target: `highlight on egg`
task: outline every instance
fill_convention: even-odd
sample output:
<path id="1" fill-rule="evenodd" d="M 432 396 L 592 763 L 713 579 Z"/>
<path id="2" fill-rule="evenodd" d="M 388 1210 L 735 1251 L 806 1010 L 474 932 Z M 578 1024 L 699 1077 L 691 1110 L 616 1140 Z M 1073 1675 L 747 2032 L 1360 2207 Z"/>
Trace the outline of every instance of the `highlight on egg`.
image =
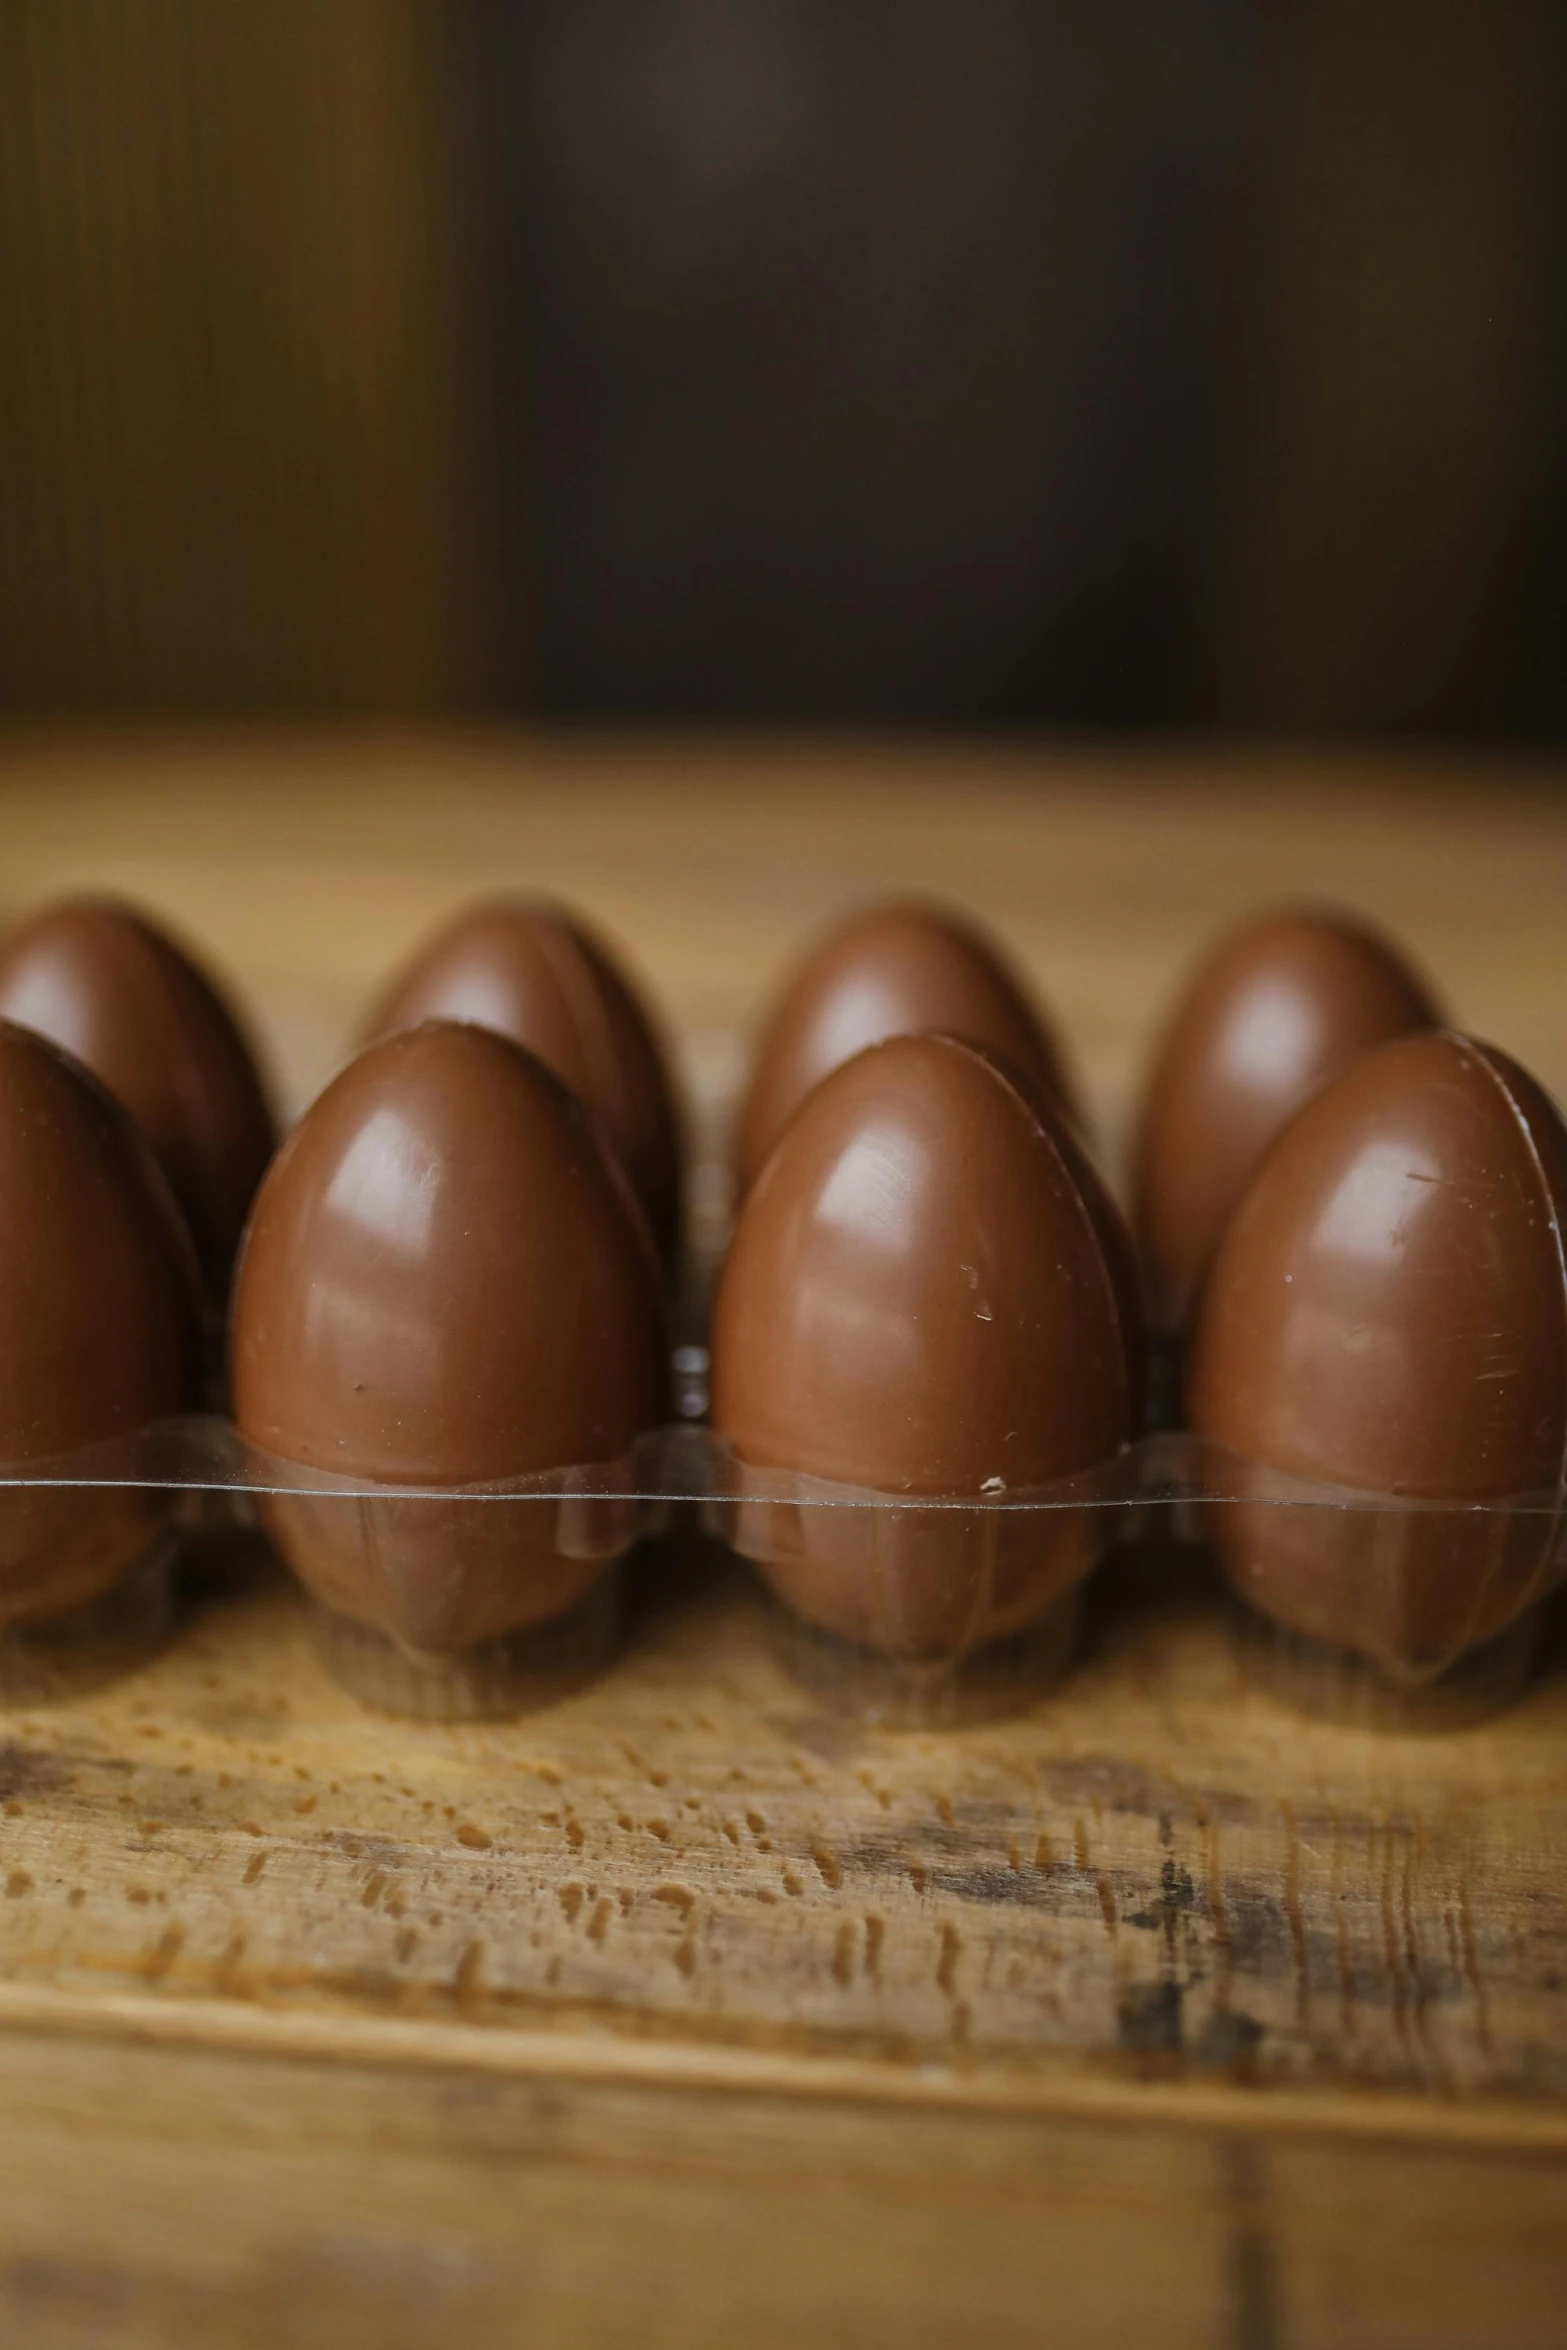
<path id="1" fill-rule="evenodd" d="M 593 1122 L 567 1087 L 533 1055 L 492 1030 L 435 1020 L 395 1033 L 349 1063 L 306 1114 L 277 1156 L 254 1206 L 236 1278 L 230 1347 L 235 1419 L 252 1446 L 301 1474 L 279 1474 L 264 1510 L 271 1533 L 299 1577 L 327 1608 L 420 1654 L 448 1654 L 544 1625 L 575 1607 L 637 1531 L 637 1516 L 589 1506 L 595 1485 L 625 1489 L 633 1446 L 661 1416 L 664 1368 L 657 1262 L 640 1208 Z M 569 1471 L 556 1498 L 488 1500 L 471 1490 Z M 366 1498 L 339 1500 L 331 1486 L 346 1479 Z"/>
<path id="2" fill-rule="evenodd" d="M 858 910 L 813 947 L 786 983 L 762 1028 L 738 1125 L 735 1154 L 737 1187 L 744 1194 L 800 1105 L 820 1081 L 864 1049 L 893 1037 L 932 1029 L 964 1037 L 1012 1062 L 1071 1124 L 1078 1118 L 1061 1053 L 1047 1023 L 993 943 L 975 924 L 952 910 L 920 901 L 893 900 Z"/>
<path id="3" fill-rule="evenodd" d="M 1556 1576 L 1567 1478 L 1567 1132 L 1557 1109 L 1524 1070 L 1495 1048 L 1437 1030 L 1395 1040 L 1363 1058 L 1303 1109 L 1273 1144 L 1225 1232 L 1205 1288 L 1187 1372 L 1191 1428 L 1210 1447 L 1209 1484 L 1242 1499 L 1212 1512 L 1212 1535 L 1228 1578 L 1251 1605 L 1306 1638 L 1371 1659 L 1395 1678 L 1417 1682 L 1504 1633 Z"/>
<path id="4" fill-rule="evenodd" d="M 207 973 L 157 925 L 135 909 L 106 898 L 76 898 L 49 905 L 0 940 L 0 1015 L 49 1038 L 92 1072 L 129 1113 L 154 1151 L 189 1224 L 210 1300 L 221 1310 L 240 1231 L 276 1141 L 274 1121 L 256 1059 L 237 1017 Z"/>
<path id="5" fill-rule="evenodd" d="M 919 1033 L 866 1049 L 823 1080 L 796 1113 L 744 1202 L 719 1285 L 712 1330 L 712 1422 L 733 1457 L 733 1540 L 793 1610 L 828 1631 L 890 1657 L 954 1657 L 1023 1629 L 1070 1592 L 1096 1561 L 1110 1525 L 1107 1512 L 986 1507 L 1101 1467 L 1135 1434 L 1138 1405 L 1138 1336 L 1130 1253 L 1115 1210 L 1060 1117 L 1025 1076 L 965 1040 Z"/>
<path id="6" fill-rule="evenodd" d="M 0 1628 L 49 1617 L 99 1601 L 149 1564 L 168 1540 L 173 1496 L 156 1488 L 66 1481 L 81 1466 L 74 1456 L 193 1409 L 199 1382 L 198 1281 L 188 1234 L 145 1140 L 105 1090 L 46 1038 L 0 1020 L 0 1460 L 11 1466 L 58 1461 L 60 1483 L 9 1486 L 0 1495 Z"/>
<path id="7" fill-rule="evenodd" d="M 1306 906 L 1275 909 L 1231 932 L 1206 954 L 1179 997 L 1154 1054 L 1135 1144 L 1134 1225 L 1144 1267 L 1150 1320 L 1158 1331 L 1178 1333 L 1188 1324 L 1214 1249 L 1263 1152 L 1292 1116 L 1361 1055 L 1397 1035 L 1438 1025 L 1443 1015 L 1428 986 L 1393 943 L 1362 920 L 1338 910 Z"/>
<path id="8" fill-rule="evenodd" d="M 431 1018 L 471 1022 L 506 1035 L 538 1056 L 591 1110 L 640 1198 L 662 1257 L 672 1262 L 681 1242 L 682 1128 L 666 1054 L 651 1010 L 606 944 L 574 913 L 542 899 L 505 896 L 468 906 L 418 949 L 372 1008 L 362 1028 L 367 1043 Z"/>

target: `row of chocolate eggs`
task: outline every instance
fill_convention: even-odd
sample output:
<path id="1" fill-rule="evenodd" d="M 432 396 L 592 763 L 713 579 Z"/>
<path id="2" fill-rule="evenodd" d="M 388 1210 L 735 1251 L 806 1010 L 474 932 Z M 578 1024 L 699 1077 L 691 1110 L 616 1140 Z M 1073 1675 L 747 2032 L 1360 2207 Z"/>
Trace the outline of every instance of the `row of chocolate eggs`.
<path id="1" fill-rule="evenodd" d="M 1155 1327 L 1184 1322 L 1222 1226 L 1272 1135 L 1340 1070 L 1387 1037 L 1441 1023 L 1431 993 L 1388 944 L 1342 917 L 1313 913 L 1275 916 L 1228 939 L 1188 987 L 1156 1060 L 1138 1141 L 1137 1226 Z M 141 1127 L 186 1214 L 211 1294 L 221 1300 L 245 1213 L 277 1140 L 261 1081 L 239 1025 L 208 979 L 154 926 L 120 906 L 81 900 L 36 915 L 0 946 L 0 1016 L 48 1036 L 94 1073 Z M 506 1034 L 535 1053 L 591 1109 L 638 1195 L 666 1262 L 679 1243 L 680 1129 L 665 1059 L 646 1007 L 613 960 L 583 927 L 551 906 L 512 900 L 471 908 L 426 946 L 375 1006 L 361 1033 L 365 1042 L 433 1017 L 472 1023 Z M 890 905 L 857 916 L 807 957 L 767 1023 L 738 1123 L 735 1156 L 739 1187 L 747 1190 L 802 1098 L 837 1065 L 888 1036 L 934 1028 L 965 1037 L 1013 1064 L 1078 1128 L 1082 1126 L 1052 1033 L 988 942 L 969 925 L 926 906 Z"/>

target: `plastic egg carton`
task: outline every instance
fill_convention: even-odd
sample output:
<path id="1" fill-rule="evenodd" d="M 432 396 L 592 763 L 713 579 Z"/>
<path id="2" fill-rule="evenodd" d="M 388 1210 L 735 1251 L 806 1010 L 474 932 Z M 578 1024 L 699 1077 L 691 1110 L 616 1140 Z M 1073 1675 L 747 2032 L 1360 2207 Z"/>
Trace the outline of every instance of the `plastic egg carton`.
<path id="1" fill-rule="evenodd" d="M 1113 1545 L 1137 1542 L 1208 1547 L 1239 1606 L 1236 1618 L 1252 1669 L 1301 1707 L 1345 1719 L 1412 1729 L 1456 1725 L 1505 1706 L 1525 1682 L 1545 1601 L 1567 1566 L 1563 1497 L 1551 1492 L 1458 1504 L 1337 1488 L 1288 1478 L 1174 1432 L 1146 1437 L 1111 1460 L 1050 1486 L 959 1495 L 880 1493 L 740 1461 L 709 1428 L 689 1422 L 650 1432 L 626 1459 L 465 1487 L 377 1483 L 271 1457 L 219 1417 L 190 1417 L 0 1475 L 0 1695 L 31 1703 L 124 1670 L 157 1648 L 173 1623 L 180 1556 L 196 1541 L 239 1525 L 260 1524 L 306 1589 L 325 1663 L 346 1688 L 379 1709 L 431 1719 L 496 1718 L 551 1700 L 603 1668 L 619 1638 L 621 1571 L 644 1538 L 672 1527 L 702 1532 L 750 1560 L 768 1587 L 783 1661 L 826 1703 L 868 1719 L 933 1727 L 1021 1709 L 1042 1699 L 1070 1667 L 1081 1591 Z M 701 1403 L 696 1350 L 685 1351 L 685 1401 Z"/>

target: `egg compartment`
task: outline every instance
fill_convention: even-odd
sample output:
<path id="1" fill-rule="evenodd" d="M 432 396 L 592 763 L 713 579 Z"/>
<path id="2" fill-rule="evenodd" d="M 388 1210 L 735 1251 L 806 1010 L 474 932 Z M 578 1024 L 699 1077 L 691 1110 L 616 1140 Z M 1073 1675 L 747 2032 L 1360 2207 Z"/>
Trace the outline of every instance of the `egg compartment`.
<path id="1" fill-rule="evenodd" d="M 1059 1683 L 1073 1661 L 1080 1589 L 1125 1527 L 1136 1492 L 1135 1466 L 1127 1455 L 1042 1491 L 960 1497 L 894 1495 L 744 1463 L 715 1436 L 707 1435 L 704 1520 L 707 1531 L 753 1565 L 772 1595 L 775 1647 L 794 1677 L 832 1709 L 893 1726 L 946 1727 L 1021 1710 Z"/>
<path id="2" fill-rule="evenodd" d="M 0 1702 L 19 1706 L 79 1694 L 145 1662 L 164 1645 L 173 1627 L 177 1573 L 188 1541 L 209 1515 L 203 1470 L 217 1437 L 211 1423 L 174 1421 L 0 1470 Z"/>
<path id="3" fill-rule="evenodd" d="M 0 1631 L 0 1705 L 25 1708 L 83 1694 L 149 1662 L 167 1643 L 175 1622 L 175 1572 L 180 1545 L 173 1535 L 155 1539 L 115 1584 L 94 1597 L 50 1611 L 13 1616 Z"/>
<path id="4" fill-rule="evenodd" d="M 427 1720 L 494 1720 L 552 1701 L 591 1680 L 612 1655 L 621 1624 L 619 1563 L 663 1518 L 657 1454 L 481 1484 L 423 1487 L 336 1476 L 276 1459 L 225 1431 L 236 1452 L 235 1490 L 250 1496 L 258 1521 L 309 1597 L 318 1650 L 327 1668 L 352 1694 L 380 1710 Z"/>
<path id="5" fill-rule="evenodd" d="M 1252 1677 L 1301 1711 L 1354 1725 L 1414 1731 L 1461 1727 L 1502 1710 L 1521 1694 L 1538 1646 L 1544 1603 L 1567 1569 L 1567 1519 L 1560 1491 L 1463 1502 L 1377 1494 L 1290 1477 L 1187 1437 L 1160 1438 L 1143 1447 L 1149 1466 L 1180 1494 L 1186 1533 L 1207 1547 L 1232 1596 L 1240 1651 Z"/>
<path id="6" fill-rule="evenodd" d="M 414 1646 L 355 1617 L 312 1600 L 309 1612 L 316 1651 L 330 1676 L 352 1696 L 378 1712 L 426 1722 L 483 1722 L 509 1719 L 566 1697 L 590 1683 L 606 1668 L 619 1642 L 623 1611 L 623 1580 L 618 1560 L 594 1577 L 586 1591 L 561 1613 L 513 1633 L 443 1651 Z"/>
<path id="7" fill-rule="evenodd" d="M 69 1692 L 141 1663 L 169 1634 L 179 1570 L 196 1543 L 257 1523 L 308 1594 L 319 1649 L 330 1671 L 359 1698 L 384 1710 L 430 1720 L 497 1718 L 566 1694 L 601 1670 L 619 1637 L 621 1559 L 661 1522 L 660 1443 L 625 1460 L 481 1485 L 424 1488 L 345 1477 L 266 1455 L 217 1417 L 186 1417 L 56 1459 L 25 1462 L 0 1471 L 0 1699 L 22 1704 Z"/>
<path id="8" fill-rule="evenodd" d="M 1545 1609 L 1536 1604 L 1500 1633 L 1435 1671 L 1412 1671 L 1386 1659 L 1368 1657 L 1300 1633 L 1242 1602 L 1233 1610 L 1238 1649 L 1249 1679 L 1298 1713 L 1354 1729 L 1419 1734 L 1465 1729 L 1503 1713 L 1523 1696 L 1541 1644 Z"/>

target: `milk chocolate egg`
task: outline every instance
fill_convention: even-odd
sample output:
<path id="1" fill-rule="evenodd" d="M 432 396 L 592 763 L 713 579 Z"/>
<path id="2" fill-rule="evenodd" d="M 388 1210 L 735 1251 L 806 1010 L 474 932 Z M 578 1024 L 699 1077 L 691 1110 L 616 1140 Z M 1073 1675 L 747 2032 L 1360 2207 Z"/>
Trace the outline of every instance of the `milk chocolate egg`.
<path id="1" fill-rule="evenodd" d="M 948 1031 L 995 1051 L 1024 1072 L 1048 1099 L 1072 1116 L 1068 1085 L 1054 1040 L 992 944 L 971 924 L 944 909 L 915 902 L 894 902 L 863 909 L 817 945 L 787 984 L 762 1033 L 738 1129 L 736 1165 L 740 1191 L 747 1190 L 800 1103 L 822 1078 L 864 1049 L 891 1037 L 926 1030 Z"/>
<path id="2" fill-rule="evenodd" d="M 68 1455 L 193 1408 L 198 1374 L 197 1283 L 188 1235 L 147 1146 L 126 1115 L 91 1078 L 44 1038 L 0 1021 L 0 1461 L 12 1465 L 64 1456 L 59 1473 L 68 1475 Z M 103 1486 L 13 1487 L 0 1491 L 0 1620 L 50 1614 L 96 1598 L 120 1582 L 154 1543 L 169 1514 L 165 1494 Z"/>
<path id="3" fill-rule="evenodd" d="M 1426 987 L 1391 944 L 1356 919 L 1303 907 L 1274 912 L 1226 937 L 1192 976 L 1156 1051 L 1136 1148 L 1135 1220 L 1155 1326 L 1172 1331 L 1184 1326 L 1218 1236 L 1269 1142 L 1301 1106 L 1364 1053 L 1397 1034 L 1435 1025 L 1440 1015 Z"/>
<path id="4" fill-rule="evenodd" d="M 300 1578 L 334 1609 L 425 1651 L 456 1649 L 540 1622 L 568 1608 L 602 1569 L 603 1559 L 563 1549 L 553 1503 L 396 1498 L 399 1485 L 442 1489 L 621 1459 L 660 1412 L 662 1355 L 656 1263 L 640 1208 L 578 1099 L 533 1056 L 493 1031 L 436 1021 L 388 1037 L 342 1070 L 285 1142 L 257 1198 L 237 1270 L 230 1346 L 235 1418 L 251 1442 L 287 1462 L 393 1488 L 387 1499 L 348 1504 L 327 1493 L 275 1498 L 269 1523 Z"/>
<path id="5" fill-rule="evenodd" d="M 1207 1282 L 1190 1358 L 1188 1397 L 1193 1430 L 1233 1457 L 1210 1467 L 1216 1486 L 1260 1497 L 1274 1473 L 1355 1491 L 1363 1506 L 1271 1506 L 1256 1498 L 1212 1513 L 1227 1572 L 1247 1599 L 1295 1630 L 1410 1672 L 1430 1669 L 1506 1627 L 1551 1571 L 1567 1452 L 1567 1277 L 1563 1259 L 1567 1140 L 1559 1114 L 1530 1078 L 1501 1052 L 1445 1032 L 1398 1039 L 1361 1060 L 1300 1113 L 1273 1145 L 1226 1230 Z M 1473 1509 L 1519 1495 L 1543 1496 L 1543 1515 Z M 1371 1496 L 1416 1507 L 1366 1507 Z"/>
<path id="6" fill-rule="evenodd" d="M 1027 1083 L 967 1041 L 929 1034 L 889 1039 L 838 1068 L 802 1104 L 743 1205 L 719 1289 L 712 1335 L 713 1422 L 736 1458 L 738 1543 L 800 1614 L 843 1635 L 905 1658 L 951 1654 L 1026 1625 L 1086 1571 L 1100 1536 L 1093 1511 L 797 1506 L 768 1498 L 778 1471 L 894 1497 L 993 1498 L 1065 1479 L 1114 1457 L 1135 1427 L 1137 1334 L 1114 1209 L 1061 1122 Z"/>
<path id="7" fill-rule="evenodd" d="M 0 1014 L 50 1038 L 84 1064 L 126 1108 L 151 1145 L 189 1222 L 209 1292 L 221 1304 L 240 1230 L 274 1144 L 274 1126 L 256 1065 L 236 1020 L 209 980 L 181 949 L 142 916 L 113 902 L 85 899 L 53 905 L 26 922 L 0 945 Z"/>
<path id="8" fill-rule="evenodd" d="M 681 1163 L 679 1123 L 664 1056 L 650 1014 L 604 945 L 576 917 L 542 900 L 500 899 L 469 908 L 420 950 L 372 1012 L 364 1031 L 368 1041 L 431 1017 L 472 1022 L 509 1036 L 539 1056 L 592 1111 L 641 1199 L 661 1253 L 669 1258 L 679 1242 Z"/>

